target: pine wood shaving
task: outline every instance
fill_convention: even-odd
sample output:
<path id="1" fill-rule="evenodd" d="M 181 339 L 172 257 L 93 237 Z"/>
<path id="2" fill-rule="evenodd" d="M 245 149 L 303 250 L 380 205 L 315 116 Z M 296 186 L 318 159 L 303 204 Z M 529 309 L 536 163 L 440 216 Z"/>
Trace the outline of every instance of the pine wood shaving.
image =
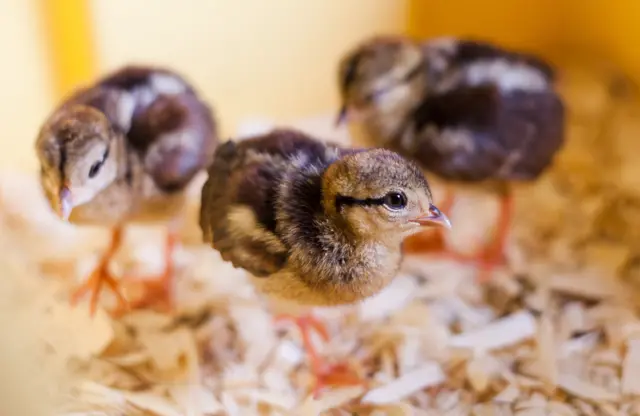
<path id="1" fill-rule="evenodd" d="M 177 386 L 169 388 L 169 394 L 179 407 L 184 410 L 186 414 L 193 415 L 200 415 L 217 414 L 223 412 L 224 408 L 211 391 L 202 386 Z"/>
<path id="2" fill-rule="evenodd" d="M 403 308 L 416 296 L 418 286 L 413 277 L 400 275 L 384 290 L 381 293 L 366 300 L 360 304 L 359 309 L 360 318 L 364 321 L 373 321 L 382 319 Z"/>
<path id="3" fill-rule="evenodd" d="M 558 351 L 558 356 L 565 358 L 574 354 L 587 352 L 593 350 L 598 343 L 600 336 L 596 331 L 592 333 L 588 333 L 582 336 L 577 337 L 571 340 L 564 343 L 560 346 L 560 351 Z"/>
<path id="4" fill-rule="evenodd" d="M 145 352 L 133 352 L 129 354 L 113 357 L 107 358 L 109 362 L 122 367 L 135 367 L 141 365 L 149 360 L 149 356 L 148 352 L 144 351 Z"/>
<path id="5" fill-rule="evenodd" d="M 467 362 L 466 369 L 467 379 L 475 391 L 479 393 L 485 392 L 488 388 L 492 379 L 498 375 L 501 369 L 500 363 L 493 356 L 479 356 L 481 357 L 476 357 Z"/>
<path id="6" fill-rule="evenodd" d="M 85 395 L 93 395 L 99 400 L 106 400 L 105 403 L 112 402 L 116 402 L 119 408 L 127 408 L 127 406 L 137 409 L 149 412 L 158 416 L 177 416 L 181 415 L 179 409 L 166 397 L 162 394 L 155 394 L 151 392 L 134 392 L 124 391 L 107 387 L 93 382 L 86 382 L 81 385 L 82 390 Z"/>
<path id="7" fill-rule="evenodd" d="M 336 389 L 323 396 L 318 400 L 315 400 L 312 396 L 308 396 L 306 400 L 301 405 L 294 413 L 294 414 L 302 416 L 314 416 L 319 415 L 323 412 L 340 406 L 362 395 L 365 390 L 361 387 L 352 387 L 348 388 Z"/>
<path id="8" fill-rule="evenodd" d="M 538 363 L 541 377 L 544 382 L 548 383 L 551 388 L 555 388 L 558 381 L 558 370 L 556 352 L 557 354 L 557 349 L 555 341 L 554 330 L 553 325 L 550 318 L 545 314 L 540 319 L 537 333 L 538 351 Z"/>
<path id="9" fill-rule="evenodd" d="M 522 416 L 547 416 L 547 410 L 543 408 L 529 408 L 531 409 L 526 409 L 518 411 L 515 415 Z"/>
<path id="10" fill-rule="evenodd" d="M 549 288 L 560 293 L 581 297 L 588 299 L 595 300 L 609 298 L 621 298 L 624 294 L 624 288 L 619 282 L 608 279 L 603 279 L 597 276 L 583 275 L 557 275 L 549 280 Z"/>
<path id="11" fill-rule="evenodd" d="M 240 337 L 247 349 L 245 352 L 245 361 L 256 366 L 262 364 L 275 347 L 277 342 L 271 322 L 273 318 L 261 305 L 233 305 L 230 309 L 230 316 L 235 323 Z"/>
<path id="12" fill-rule="evenodd" d="M 284 394 L 267 390 L 249 389 L 234 392 L 235 397 L 240 397 L 254 403 L 262 403 L 284 410 L 291 410 L 295 404 L 293 398 Z"/>
<path id="13" fill-rule="evenodd" d="M 180 365 L 179 360 L 193 357 L 187 357 L 195 348 L 193 334 L 185 328 L 180 328 L 174 331 L 164 332 L 144 332 L 139 335 L 140 341 L 144 346 L 151 359 L 160 371 L 174 369 Z"/>
<path id="14" fill-rule="evenodd" d="M 584 332 L 593 329 L 593 324 L 589 322 L 586 316 L 586 309 L 583 303 L 577 302 L 570 302 L 565 305 L 562 311 L 562 315 L 560 325 L 560 339 L 568 339 L 574 334 Z"/>
<path id="15" fill-rule="evenodd" d="M 569 405 L 565 403 L 554 401 L 548 402 L 548 409 L 551 415 L 558 416 L 577 416 L 579 415 L 576 410 Z"/>
<path id="16" fill-rule="evenodd" d="M 412 416 L 422 414 L 424 413 L 409 404 L 403 403 L 394 405 L 386 406 L 381 407 L 373 412 L 370 416 Z"/>
<path id="17" fill-rule="evenodd" d="M 304 352 L 299 346 L 288 340 L 283 340 L 280 344 L 276 350 L 275 356 L 278 361 L 280 367 L 284 369 L 289 369 L 301 363 L 304 359 Z"/>
<path id="18" fill-rule="evenodd" d="M 52 345 L 60 346 L 57 353 L 69 359 L 74 357 L 82 360 L 86 360 L 104 351 L 112 340 L 114 335 L 110 320 L 104 311 L 98 310 L 94 318 L 90 318 L 85 308 L 75 308 L 62 304 L 50 304 L 48 309 L 52 326 L 42 335 L 45 340 Z"/>
<path id="19" fill-rule="evenodd" d="M 169 400 L 155 394 L 145 393 L 123 393 L 123 395 L 128 402 L 133 406 L 143 410 L 151 412 L 159 416 L 181 416 L 182 414 L 178 408 L 169 401 Z"/>
<path id="20" fill-rule="evenodd" d="M 480 353 L 489 350 L 507 347 L 535 336 L 536 326 L 536 321 L 532 314 L 526 311 L 522 311 L 493 322 L 482 328 L 458 335 L 454 336 L 450 339 L 450 346 L 457 348 L 466 348 L 471 349 Z"/>
<path id="21" fill-rule="evenodd" d="M 575 375 L 569 374 L 560 374 L 558 378 L 558 385 L 568 393 L 587 401 L 617 401 L 621 398 L 617 393 L 608 391 L 600 387 L 585 381 Z"/>
<path id="22" fill-rule="evenodd" d="M 445 381 L 445 375 L 440 366 L 436 363 L 426 363 L 419 368 L 383 386 L 374 389 L 368 392 L 362 399 L 362 403 L 367 404 L 389 404 L 400 400 L 416 392 L 425 388 L 437 385 Z"/>
<path id="23" fill-rule="evenodd" d="M 632 395 L 640 395 L 640 379 L 637 374 L 640 374 L 640 339 L 633 339 L 628 341 L 627 346 L 627 351 L 623 366 L 622 385 L 622 390 L 623 394 Z"/>

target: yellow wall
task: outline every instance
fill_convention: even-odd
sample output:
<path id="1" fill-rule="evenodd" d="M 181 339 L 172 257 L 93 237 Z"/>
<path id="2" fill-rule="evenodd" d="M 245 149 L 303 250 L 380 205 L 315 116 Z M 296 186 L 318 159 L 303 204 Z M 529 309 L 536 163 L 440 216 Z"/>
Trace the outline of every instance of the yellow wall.
<path id="1" fill-rule="evenodd" d="M 403 32 L 406 24 L 406 1 L 402 0 L 185 0 L 153 0 L 153 7 L 144 1 L 118 0 L 94 0 L 94 17 L 102 70 L 109 70 L 129 62 L 165 64 L 184 72 L 216 106 L 225 134 L 233 134 L 238 122 L 247 116 L 268 116 L 283 121 L 333 110 L 338 106 L 335 82 L 337 61 L 341 53 L 361 39 L 376 32 Z"/>
<path id="2" fill-rule="evenodd" d="M 39 124 L 46 114 L 52 102 L 52 94 L 44 47 L 42 43 L 42 37 L 38 9 L 35 1 L 17 0 L 1 0 L 0 5 L 0 15 L 2 19 L 0 26 L 0 50 L 2 54 L 2 65 L 0 69 L 0 169 L 35 169 L 36 161 L 33 150 L 33 145 Z"/>
<path id="3" fill-rule="evenodd" d="M 476 36 L 539 53 L 544 56 L 561 61 L 573 55 L 590 58 L 603 64 L 616 66 L 640 82 L 640 3 L 636 0 L 619 0 L 615 1 L 595 0 L 488 0 L 481 1 L 468 0 L 411 0 L 409 4 L 408 23 L 409 32 L 416 36 L 427 37 L 449 34 L 456 35 Z"/>
<path id="4" fill-rule="evenodd" d="M 636 81 L 640 81 L 640 3 L 636 0 L 619 0 L 608 2 L 601 0 L 565 0 L 569 3 L 568 7 L 570 19 L 564 19 L 569 29 L 569 42 L 579 47 L 589 54 L 597 56 L 604 62 L 617 65 Z"/>
<path id="5" fill-rule="evenodd" d="M 39 6 L 42 24 L 42 36 L 47 52 L 50 73 L 50 77 L 56 98 L 63 97 L 69 93 L 80 83 L 90 82 L 96 73 L 96 58 L 95 40 L 93 35 L 92 18 L 89 0 L 75 0 L 41 1 L 35 0 Z"/>
<path id="6" fill-rule="evenodd" d="M 408 29 L 411 34 L 418 37 L 429 37 L 447 35 L 479 37 L 491 41 L 495 41 L 507 46 L 521 48 L 546 55 L 550 53 L 556 40 L 561 34 L 560 18 L 562 2 L 569 0 L 486 0 L 481 1 L 471 0 L 411 0 L 409 5 L 408 22 Z"/>

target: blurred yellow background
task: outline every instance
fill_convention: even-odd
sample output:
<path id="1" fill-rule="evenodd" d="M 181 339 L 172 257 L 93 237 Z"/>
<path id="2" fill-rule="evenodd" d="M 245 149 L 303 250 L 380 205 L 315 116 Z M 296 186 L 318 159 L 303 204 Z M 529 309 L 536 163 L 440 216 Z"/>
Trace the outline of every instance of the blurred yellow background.
<path id="1" fill-rule="evenodd" d="M 0 4 L 3 23 L 0 27 L 0 49 L 4 58 L 0 80 L 3 96 L 0 106 L 3 124 L 1 139 L 0 168 L 32 170 L 37 166 L 32 145 L 40 123 L 54 104 L 67 92 L 97 75 L 128 63 L 140 63 L 168 65 L 185 74 L 215 106 L 225 136 L 233 134 L 241 121 L 248 117 L 272 117 L 279 123 L 330 111 L 336 108 L 335 68 L 340 55 L 357 41 L 376 33 L 407 33 L 422 37 L 442 35 L 472 35 L 540 53 L 552 59 L 564 56 L 567 50 L 584 49 L 594 56 L 614 62 L 631 74 L 640 71 L 640 55 L 635 52 L 640 32 L 634 25 L 640 16 L 640 4 L 631 0 L 618 0 L 615 4 L 602 1 L 554 0 L 326 0 L 236 0 L 155 0 L 151 2 L 124 0 L 3 0 Z"/>

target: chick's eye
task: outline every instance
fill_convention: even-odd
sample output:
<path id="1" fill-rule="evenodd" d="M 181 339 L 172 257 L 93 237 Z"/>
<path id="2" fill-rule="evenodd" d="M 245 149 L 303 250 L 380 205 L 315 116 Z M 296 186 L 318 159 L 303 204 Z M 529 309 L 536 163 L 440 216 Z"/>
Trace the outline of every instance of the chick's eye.
<path id="1" fill-rule="evenodd" d="M 382 90 L 378 91 L 375 91 L 366 95 L 364 98 L 364 103 L 366 104 L 370 104 L 378 100 L 386 91 Z"/>
<path id="2" fill-rule="evenodd" d="M 384 203 L 388 208 L 396 210 L 402 209 L 406 207 L 407 203 L 407 198 L 405 194 L 401 192 L 390 192 L 384 196 Z"/>
<path id="3" fill-rule="evenodd" d="M 95 162 L 91 167 L 89 171 L 89 178 L 93 178 L 97 175 L 101 168 L 103 164 L 103 161 L 97 161 L 99 162 Z"/>
<path id="4" fill-rule="evenodd" d="M 89 178 L 93 178 L 98 174 L 100 170 L 107 158 L 109 154 L 109 149 L 107 148 L 101 160 L 98 161 L 94 163 L 91 167 L 89 171 Z"/>

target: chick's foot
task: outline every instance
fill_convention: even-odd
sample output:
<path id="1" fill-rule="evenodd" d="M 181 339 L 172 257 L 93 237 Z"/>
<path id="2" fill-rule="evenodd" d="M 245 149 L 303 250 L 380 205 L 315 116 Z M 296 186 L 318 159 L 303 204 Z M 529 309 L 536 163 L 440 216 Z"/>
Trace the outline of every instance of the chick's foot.
<path id="1" fill-rule="evenodd" d="M 173 307 L 174 269 L 173 254 L 176 246 L 177 236 L 171 231 L 167 237 L 164 256 L 165 260 L 164 269 L 160 275 L 140 277 L 127 277 L 123 279 L 123 283 L 126 283 L 127 291 L 138 294 L 129 301 L 128 308 L 119 307 L 112 311 L 112 315 L 116 316 L 120 316 L 131 310 L 147 308 L 151 308 L 157 311 L 166 313 L 172 311 Z"/>
<path id="2" fill-rule="evenodd" d="M 116 296 L 118 303 L 118 308 L 124 310 L 128 308 L 128 303 L 121 291 L 120 286 L 109 270 L 109 265 L 110 261 L 122 242 L 122 237 L 123 231 L 121 227 L 113 229 L 110 246 L 103 255 L 98 265 L 84 283 L 78 286 L 73 292 L 71 296 L 71 304 L 76 305 L 87 293 L 91 292 L 90 305 L 90 313 L 93 317 L 97 309 L 98 299 L 104 285 L 106 284 Z"/>
<path id="3" fill-rule="evenodd" d="M 293 321 L 300 331 L 302 336 L 303 347 L 309 358 L 312 373 L 315 379 L 312 391 L 314 399 L 318 399 L 325 388 L 363 385 L 367 382 L 346 362 L 333 364 L 326 363 L 322 357 L 320 357 L 311 339 L 311 332 L 316 332 L 325 343 L 329 340 L 329 334 L 324 324 L 312 316 L 308 315 L 297 317 L 286 315 L 279 315 L 276 320 L 281 321 L 286 320 Z"/>

